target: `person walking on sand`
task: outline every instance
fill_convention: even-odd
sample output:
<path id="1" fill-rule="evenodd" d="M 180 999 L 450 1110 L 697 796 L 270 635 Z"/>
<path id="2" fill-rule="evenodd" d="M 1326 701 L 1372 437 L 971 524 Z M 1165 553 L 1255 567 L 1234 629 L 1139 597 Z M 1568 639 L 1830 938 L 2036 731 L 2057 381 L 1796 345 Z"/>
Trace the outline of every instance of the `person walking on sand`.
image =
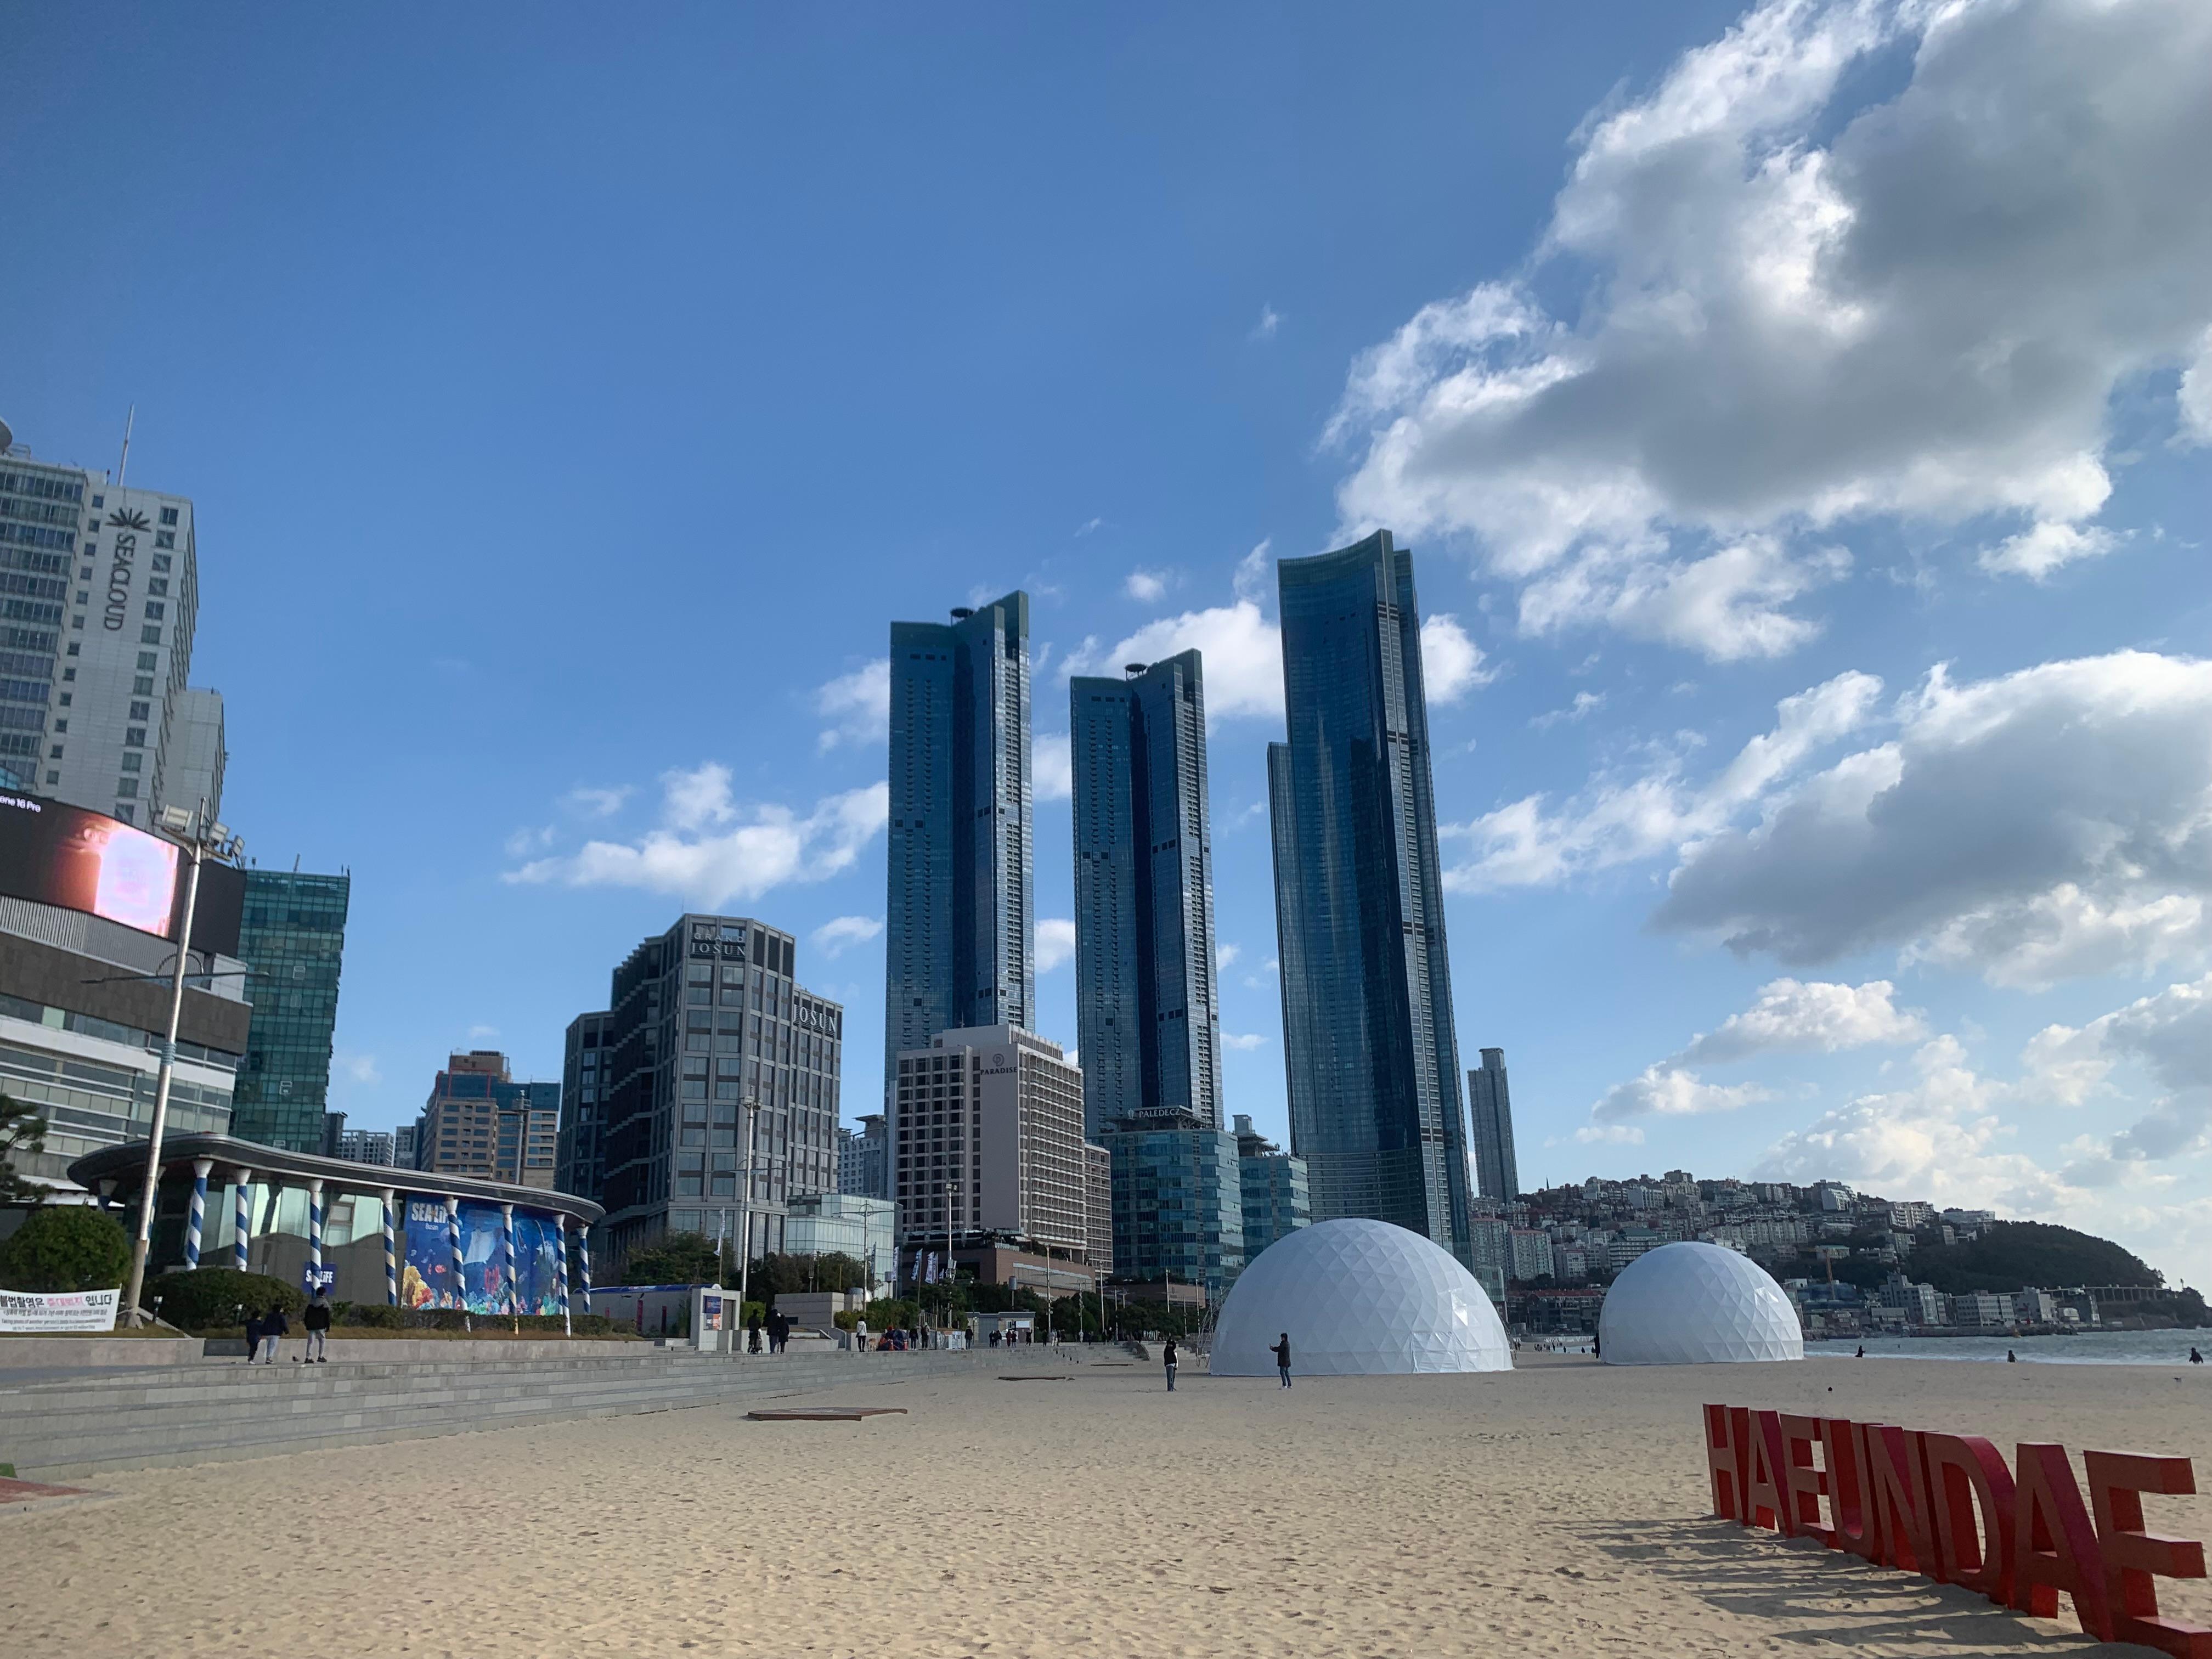
<path id="1" fill-rule="evenodd" d="M 2190 1349 L 2189 1362 L 2192 1364 L 2202 1364 L 2205 1363 L 2203 1355 L 2197 1347 L 2193 1346 Z"/>
<path id="2" fill-rule="evenodd" d="M 326 1351 L 327 1334 L 332 1322 L 332 1312 L 325 1292 L 319 1287 L 303 1314 L 302 1324 L 306 1337 L 306 1352 L 302 1363 L 313 1364 L 327 1364 Z"/>
<path id="3" fill-rule="evenodd" d="M 289 1334 L 289 1320 L 281 1304 L 271 1304 L 261 1326 L 264 1363 L 273 1366 L 277 1358 L 281 1339 Z"/>
<path id="4" fill-rule="evenodd" d="M 1164 1340 L 1163 1352 L 1167 1391 L 1175 1392 L 1178 1360 L 1177 1351 L 1174 1340 L 1170 1337 Z"/>
<path id="5" fill-rule="evenodd" d="M 1287 1389 L 1292 1386 L 1291 1372 L 1291 1343 L 1287 1332 L 1280 1334 L 1279 1343 L 1271 1350 L 1276 1360 L 1281 1387 Z"/>

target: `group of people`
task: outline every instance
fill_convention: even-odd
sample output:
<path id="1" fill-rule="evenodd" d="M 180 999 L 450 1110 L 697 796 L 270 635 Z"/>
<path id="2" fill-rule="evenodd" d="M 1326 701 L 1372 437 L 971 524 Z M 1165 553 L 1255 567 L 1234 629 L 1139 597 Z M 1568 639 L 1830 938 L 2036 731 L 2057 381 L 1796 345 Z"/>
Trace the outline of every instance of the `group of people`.
<path id="1" fill-rule="evenodd" d="M 272 1304 L 264 1313 L 247 1313 L 243 1320 L 248 1348 L 246 1364 L 276 1364 L 282 1339 L 289 1334 L 289 1319 L 282 1304 Z M 327 1364 L 327 1336 L 332 1322 L 332 1310 L 325 1292 L 317 1290 L 301 1316 L 306 1339 L 304 1353 L 294 1356 L 295 1363 Z"/>
<path id="2" fill-rule="evenodd" d="M 757 1354 L 763 1351 L 763 1336 L 765 1330 L 769 1353 L 786 1352 L 793 1322 L 787 1316 L 771 1311 L 764 1322 L 758 1314 L 749 1314 L 746 1322 L 748 1352 Z"/>

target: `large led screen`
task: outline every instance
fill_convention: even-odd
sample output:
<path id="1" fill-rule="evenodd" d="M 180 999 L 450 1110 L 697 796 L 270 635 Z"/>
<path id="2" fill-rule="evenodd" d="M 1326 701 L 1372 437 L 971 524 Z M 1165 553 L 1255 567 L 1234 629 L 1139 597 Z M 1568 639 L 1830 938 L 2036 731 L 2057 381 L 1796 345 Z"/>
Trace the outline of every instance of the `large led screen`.
<path id="1" fill-rule="evenodd" d="M 173 939 L 181 923 L 186 871 L 184 854 L 174 843 L 114 818 L 55 801 L 0 791 L 0 893 L 94 915 L 148 933 Z M 245 890 L 242 872 L 210 860 L 203 865 L 191 941 L 194 949 L 236 955 Z"/>

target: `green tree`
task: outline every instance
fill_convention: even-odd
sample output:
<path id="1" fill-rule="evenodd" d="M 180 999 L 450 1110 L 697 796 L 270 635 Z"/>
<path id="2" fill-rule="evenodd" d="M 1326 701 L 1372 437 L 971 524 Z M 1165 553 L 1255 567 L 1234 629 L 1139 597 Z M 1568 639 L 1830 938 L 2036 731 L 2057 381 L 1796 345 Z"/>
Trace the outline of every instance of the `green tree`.
<path id="1" fill-rule="evenodd" d="M 724 1259 L 714 1243 L 697 1232 L 668 1233 L 653 1243 L 633 1252 L 624 1265 L 622 1283 L 631 1285 L 724 1283 Z"/>
<path id="2" fill-rule="evenodd" d="M 0 1091 L 0 1201 L 34 1201 L 44 1197 L 49 1189 L 24 1176 L 17 1166 L 23 1158 L 43 1152 L 48 1121 L 31 1106 Z"/>
<path id="3" fill-rule="evenodd" d="M 129 1267 L 131 1246 L 124 1230 L 114 1219 L 88 1206 L 50 1206 L 35 1209 L 14 1234 L 0 1245 L 0 1287 L 25 1291 L 61 1292 L 120 1288 Z"/>
<path id="4" fill-rule="evenodd" d="M 2033 1222 L 1998 1222 L 1984 1230 L 1978 1238 L 1949 1246 L 1922 1244 L 1905 1263 L 1905 1272 L 1946 1293 L 2012 1291 L 2026 1287 L 2160 1285 L 2164 1277 L 2118 1243 L 2069 1228 Z"/>
<path id="5" fill-rule="evenodd" d="M 302 1291 L 273 1276 L 230 1268 L 204 1267 L 193 1271 L 171 1270 L 154 1281 L 146 1297 L 149 1307 L 159 1297 L 159 1315 L 164 1322 L 195 1334 L 239 1328 L 246 1315 L 260 1315 L 278 1305 L 295 1317 L 307 1304 Z M 379 1308 L 377 1313 L 400 1311 Z"/>

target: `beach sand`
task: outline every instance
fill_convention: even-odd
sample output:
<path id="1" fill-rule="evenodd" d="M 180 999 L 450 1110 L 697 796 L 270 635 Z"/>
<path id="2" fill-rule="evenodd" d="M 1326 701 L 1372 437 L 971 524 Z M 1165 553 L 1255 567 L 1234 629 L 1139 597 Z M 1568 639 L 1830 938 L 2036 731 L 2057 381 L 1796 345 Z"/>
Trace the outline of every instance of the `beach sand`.
<path id="1" fill-rule="evenodd" d="M 1512 1375 L 1301 1380 L 1296 1388 L 1188 1374 L 1170 1397 L 1154 1368 L 1075 1368 L 1073 1382 L 1000 1382 L 994 1372 L 842 1387 L 804 1401 L 905 1406 L 910 1413 L 851 1423 L 750 1423 L 732 1406 L 98 1477 L 121 1500 L 0 1522 L 0 1627 L 9 1655 L 518 1655 L 1113 1656 L 1802 1655 L 2029 1655 L 2087 1650 L 2072 1619 L 2031 1620 L 1966 1593 L 1709 1518 L 1698 1407 L 1707 1399 L 1991 1437 L 2190 1455 L 2212 1486 L 2212 1379 L 2179 1369 L 1818 1359 L 1796 1364 L 1632 1370 L 1525 1353 Z M 2154 1530 L 2212 1538 L 2212 1498 L 2148 1499 Z M 2190 1583 L 2162 1587 L 2167 1613 L 2212 1625 L 2212 1591 Z"/>

